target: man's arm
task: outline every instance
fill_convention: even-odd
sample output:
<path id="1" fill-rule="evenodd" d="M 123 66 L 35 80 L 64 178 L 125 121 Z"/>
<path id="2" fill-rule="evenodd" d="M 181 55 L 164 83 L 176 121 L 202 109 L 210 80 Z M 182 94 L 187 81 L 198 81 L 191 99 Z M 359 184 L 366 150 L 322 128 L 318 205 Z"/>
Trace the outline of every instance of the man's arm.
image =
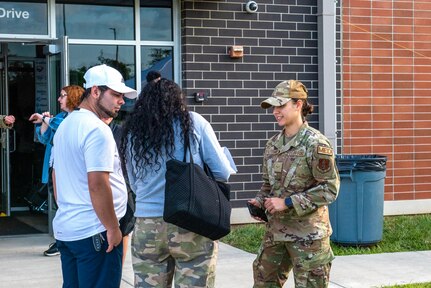
<path id="1" fill-rule="evenodd" d="M 112 192 L 109 180 L 109 172 L 94 171 L 96 172 L 87 172 L 90 195 L 93 207 L 99 219 L 104 226 L 107 230 L 107 239 L 109 247 L 106 252 L 110 252 L 115 246 L 119 245 L 122 240 L 122 235 L 119 226 L 118 220 L 115 213 L 113 201 Z"/>

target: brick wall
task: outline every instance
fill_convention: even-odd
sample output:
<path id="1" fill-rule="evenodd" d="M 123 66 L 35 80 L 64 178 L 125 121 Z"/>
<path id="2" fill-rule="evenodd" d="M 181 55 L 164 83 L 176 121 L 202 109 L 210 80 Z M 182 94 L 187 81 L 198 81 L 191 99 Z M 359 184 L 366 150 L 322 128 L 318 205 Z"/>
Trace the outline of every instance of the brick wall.
<path id="1" fill-rule="evenodd" d="M 263 152 L 267 139 L 280 130 L 271 113 L 260 108 L 260 102 L 271 95 L 274 87 L 281 81 L 291 79 L 299 79 L 309 88 L 310 102 L 315 104 L 315 112 L 309 119 L 311 125 L 317 127 L 318 112 L 317 93 L 317 10 L 316 1 L 308 0 L 258 0 L 259 10 L 254 14 L 247 14 L 242 5 L 247 1 L 216 0 L 197 1 L 183 0 L 181 10 L 183 88 L 188 96 L 191 109 L 203 115 L 212 125 L 222 145 L 229 148 L 238 167 L 238 174 L 231 177 L 233 207 L 244 207 L 247 199 L 254 197 L 261 185 L 261 168 Z M 242 45 L 244 49 L 244 57 L 240 59 L 232 59 L 228 57 L 228 47 L 233 45 Z M 192 94 L 202 91 L 209 97 L 202 103 L 194 103 Z"/>
<path id="2" fill-rule="evenodd" d="M 431 199 L 431 75 L 431 1 L 419 0 L 388 1 L 342 0 L 343 41 L 342 77 L 343 115 L 343 154 L 380 154 L 388 157 L 385 191 L 385 200 Z"/>

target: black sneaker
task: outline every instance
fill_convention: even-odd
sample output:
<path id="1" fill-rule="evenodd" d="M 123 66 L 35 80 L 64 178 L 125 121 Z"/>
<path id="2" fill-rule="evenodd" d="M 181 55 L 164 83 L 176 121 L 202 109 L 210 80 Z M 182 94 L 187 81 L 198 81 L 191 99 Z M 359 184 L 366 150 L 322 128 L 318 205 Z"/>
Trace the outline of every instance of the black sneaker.
<path id="1" fill-rule="evenodd" d="M 44 250 L 44 255 L 47 256 L 53 256 L 60 255 L 60 253 L 57 247 L 56 242 L 54 242 L 49 245 L 49 249 L 45 251 Z"/>

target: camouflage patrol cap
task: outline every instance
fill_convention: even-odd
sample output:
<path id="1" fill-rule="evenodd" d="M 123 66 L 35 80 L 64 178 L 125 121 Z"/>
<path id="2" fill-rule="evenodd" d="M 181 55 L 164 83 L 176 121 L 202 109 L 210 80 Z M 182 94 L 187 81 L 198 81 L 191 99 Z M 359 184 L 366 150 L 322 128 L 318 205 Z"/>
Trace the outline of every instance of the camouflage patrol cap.
<path id="1" fill-rule="evenodd" d="M 274 91 L 271 96 L 267 99 L 261 102 L 261 107 L 265 109 L 269 108 L 273 106 L 282 106 L 287 103 L 291 99 L 307 99 L 307 94 L 308 92 L 305 86 L 301 82 L 294 80 L 287 80 L 280 83 L 275 87 Z"/>

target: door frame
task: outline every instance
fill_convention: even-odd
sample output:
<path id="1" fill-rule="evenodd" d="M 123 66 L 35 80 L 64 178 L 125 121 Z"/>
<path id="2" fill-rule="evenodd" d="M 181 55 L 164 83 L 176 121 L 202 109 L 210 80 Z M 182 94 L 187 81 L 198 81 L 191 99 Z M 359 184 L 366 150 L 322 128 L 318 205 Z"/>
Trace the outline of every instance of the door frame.
<path id="1" fill-rule="evenodd" d="M 2 205 L 1 209 L 6 215 L 1 216 L 10 216 L 11 212 L 11 203 L 10 199 L 11 194 L 10 187 L 10 140 L 9 142 L 10 133 L 9 129 L 2 129 L 1 134 L 1 178 L 2 180 L 1 185 L 1 189 Z M 9 111 L 8 82 L 7 84 L 8 74 L 8 54 L 7 43 L 0 42 L 1 47 L 0 70 L 0 113 L 3 115 L 8 115 Z"/>
<path id="2" fill-rule="evenodd" d="M 63 36 L 49 44 L 44 47 L 44 52 L 46 56 L 47 69 L 48 73 L 48 89 L 50 97 L 50 101 L 51 105 L 55 107 L 55 102 L 56 102 L 61 88 L 65 86 L 69 85 L 69 60 L 68 45 L 69 45 L 67 36 Z M 52 221 L 54 217 L 56 212 L 55 207 L 55 202 L 54 195 L 48 192 L 48 226 L 49 234 L 53 235 Z M 58 67 L 60 70 L 60 75 L 56 72 Z M 50 112 L 52 109 L 50 106 Z"/>

